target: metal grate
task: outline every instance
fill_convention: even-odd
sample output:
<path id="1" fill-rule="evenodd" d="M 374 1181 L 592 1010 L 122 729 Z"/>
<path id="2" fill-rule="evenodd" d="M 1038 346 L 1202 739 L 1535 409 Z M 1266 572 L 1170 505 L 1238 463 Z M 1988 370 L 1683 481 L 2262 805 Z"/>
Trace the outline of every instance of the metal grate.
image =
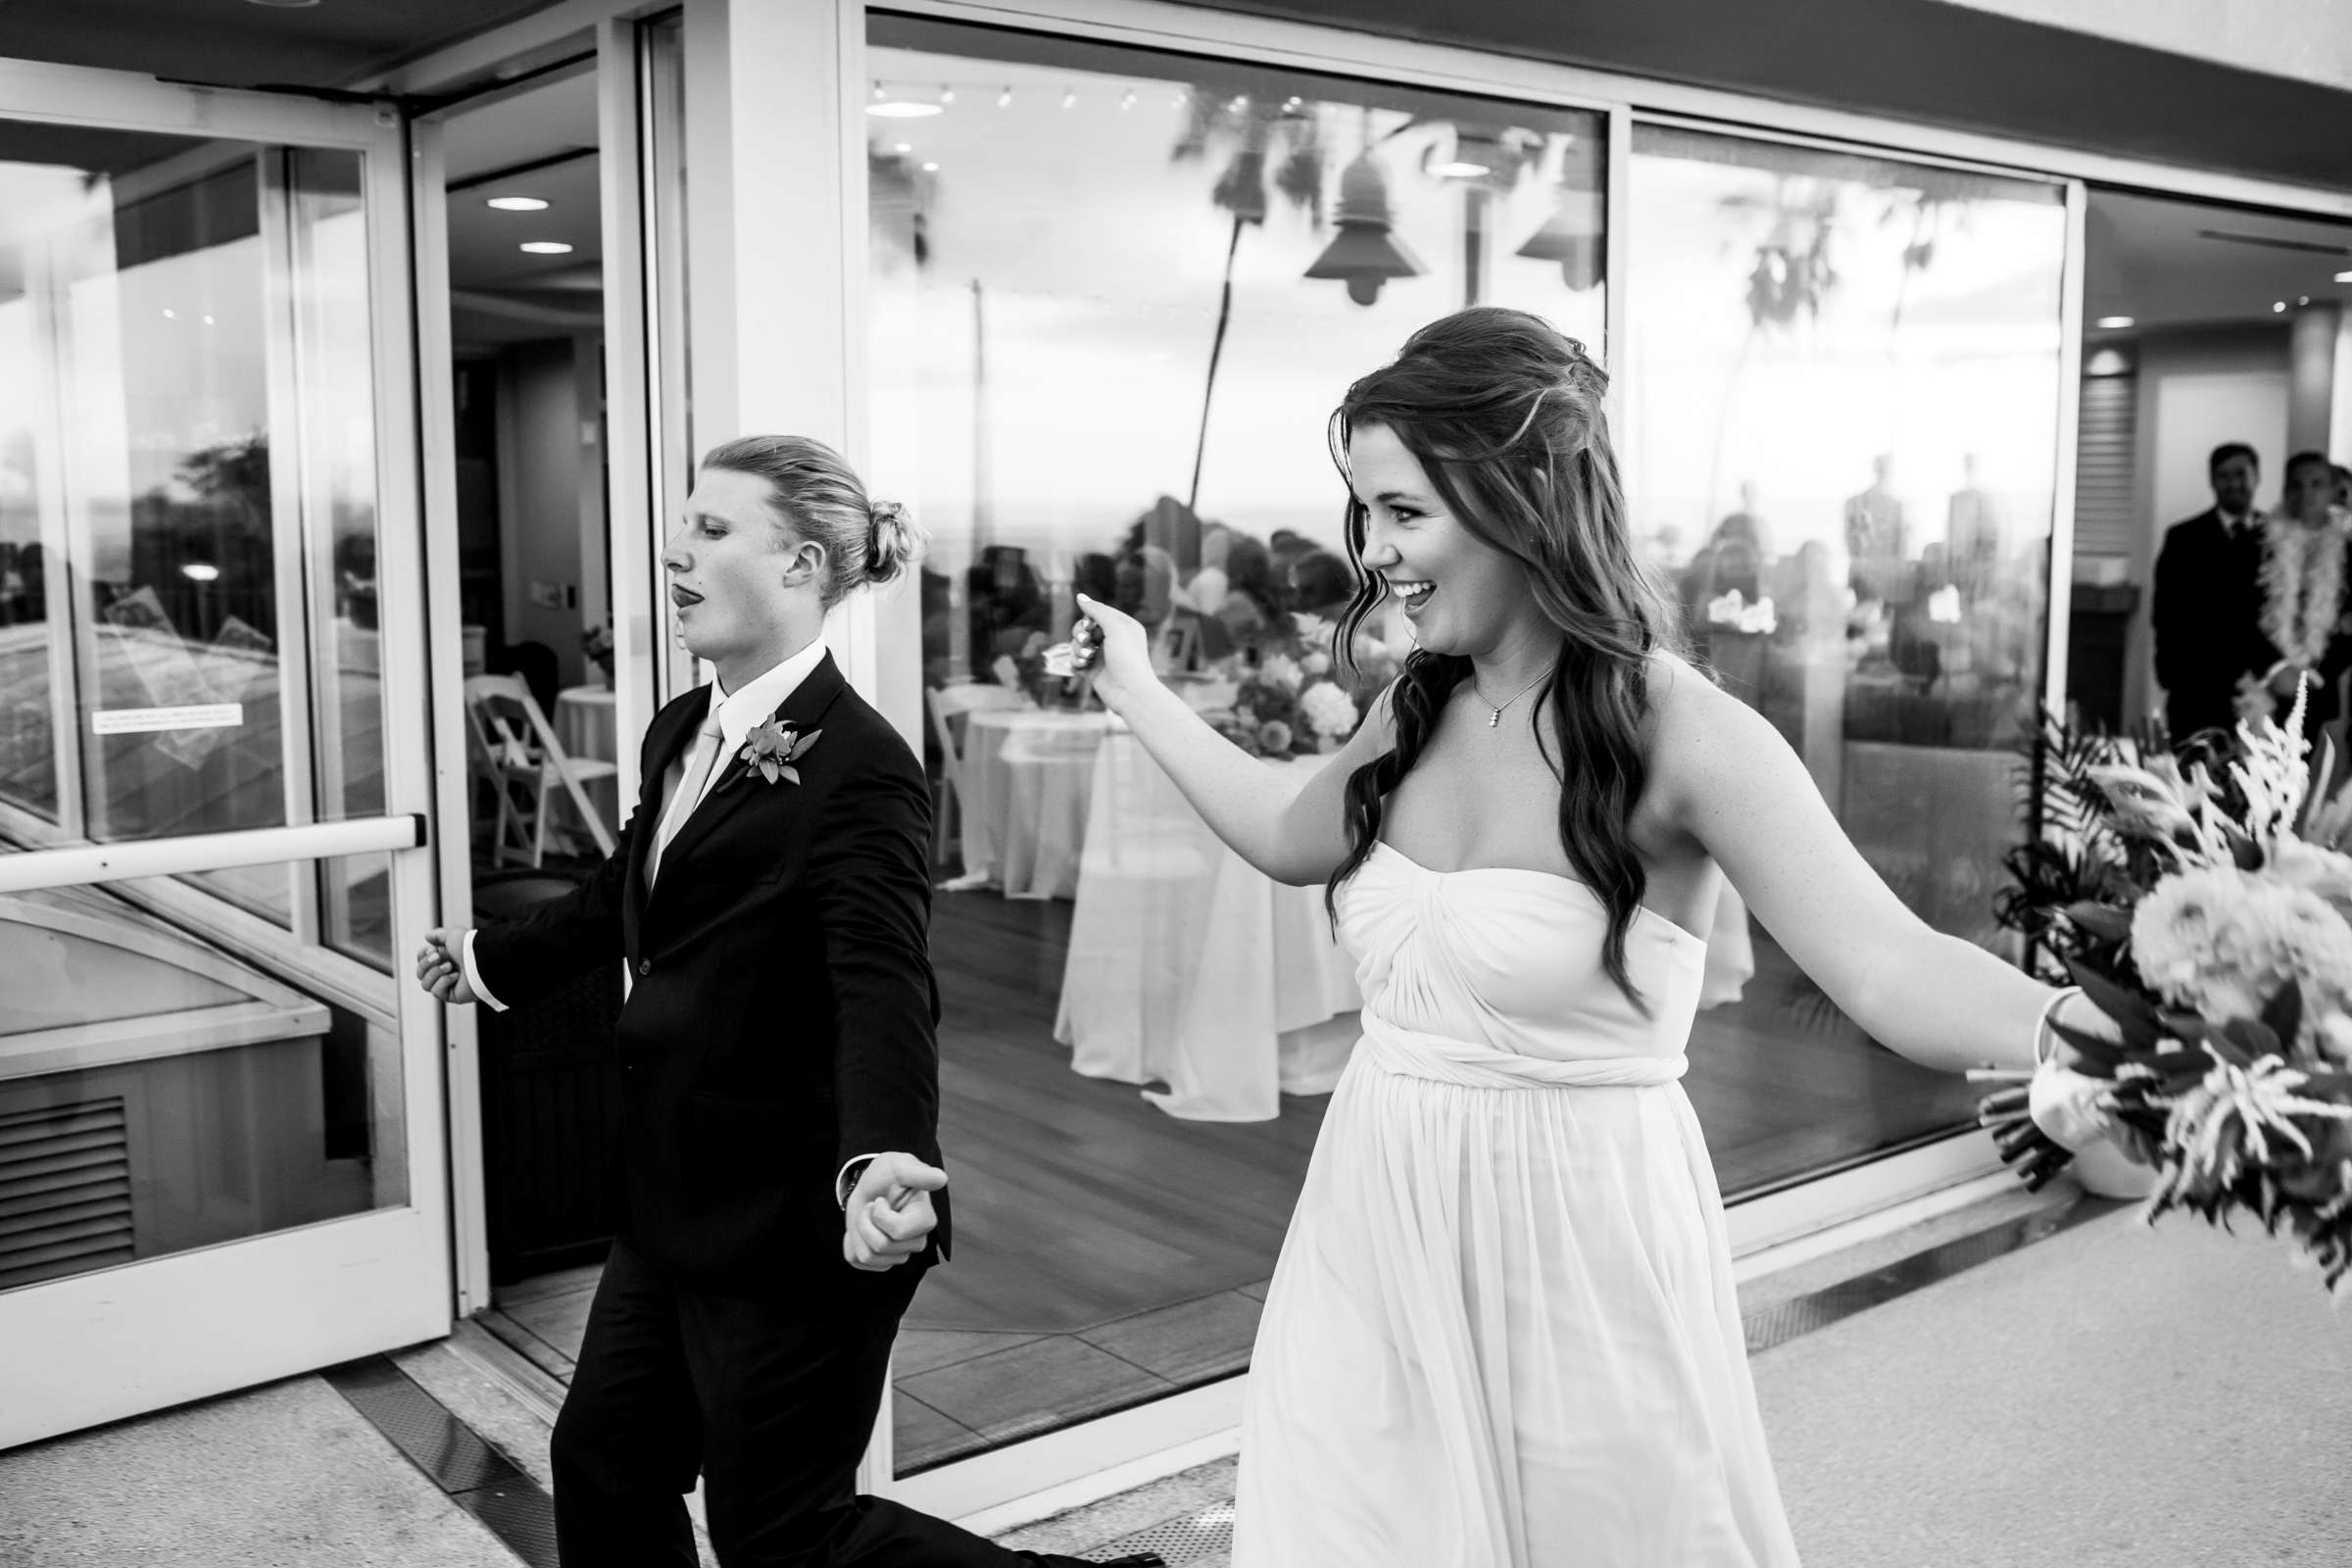
<path id="1" fill-rule="evenodd" d="M 1085 1560 L 1109 1561 L 1126 1554 L 1152 1551 L 1159 1553 L 1171 1567 L 1231 1551 L 1235 1509 L 1231 1502 L 1215 1505 L 1096 1546 L 1082 1554 Z"/>
<path id="2" fill-rule="evenodd" d="M 1903 1257 L 1884 1267 L 1743 1316 L 1746 1346 L 1752 1355 L 2046 1239 L 2087 1219 L 2115 1212 L 2120 1204 L 2086 1198 L 2079 1198 Z"/>
<path id="3" fill-rule="evenodd" d="M 135 1253 L 126 1121 L 122 1098 L 114 1097 L 0 1114 L 0 1291 L 132 1260 Z"/>
<path id="4" fill-rule="evenodd" d="M 476 1517 L 530 1568 L 558 1568 L 552 1497 L 485 1440 L 385 1357 L 378 1354 L 327 1369 L 319 1375 L 460 1506 Z"/>

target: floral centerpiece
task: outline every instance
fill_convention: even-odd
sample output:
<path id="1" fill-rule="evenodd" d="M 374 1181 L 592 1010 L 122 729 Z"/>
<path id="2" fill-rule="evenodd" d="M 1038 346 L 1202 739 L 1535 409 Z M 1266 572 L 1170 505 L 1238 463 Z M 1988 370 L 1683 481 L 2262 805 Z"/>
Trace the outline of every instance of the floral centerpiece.
<path id="1" fill-rule="evenodd" d="M 2240 722 L 2234 744 L 2185 765 L 2162 748 L 2118 738 L 2082 736 L 2045 720 L 2046 832 L 2009 858 L 2019 884 L 2000 901 L 2002 921 L 2036 940 L 2044 968 L 2063 968 L 2114 1025 L 2116 1040 L 2056 1025 L 2127 1152 L 2159 1172 L 2145 1217 L 2180 1208 L 2220 1224 L 2243 1215 L 2292 1239 L 2339 1298 L 2352 1293 L 2352 789 L 2326 800 L 2313 794 L 2301 723 L 2307 694 L 2299 690 L 2283 727 L 2261 717 Z M 2040 1185 L 2070 1157 L 2031 1122 L 2024 1074 L 1982 1074 L 2012 1083 L 1986 1101 L 1982 1117 L 2032 1187 Z"/>
<path id="2" fill-rule="evenodd" d="M 1337 750 L 1354 731 L 1363 715 L 1357 699 L 1341 684 L 1331 651 L 1332 624 L 1312 615 L 1293 614 L 1286 624 L 1279 622 L 1225 661 L 1223 672 L 1236 686 L 1232 704 L 1211 716 L 1220 732 L 1252 756 L 1284 758 Z"/>
<path id="3" fill-rule="evenodd" d="M 611 620 L 608 616 L 603 624 L 590 626 L 583 631 L 581 641 L 584 656 L 601 672 L 604 684 L 608 686 L 612 684 L 615 644 Z"/>

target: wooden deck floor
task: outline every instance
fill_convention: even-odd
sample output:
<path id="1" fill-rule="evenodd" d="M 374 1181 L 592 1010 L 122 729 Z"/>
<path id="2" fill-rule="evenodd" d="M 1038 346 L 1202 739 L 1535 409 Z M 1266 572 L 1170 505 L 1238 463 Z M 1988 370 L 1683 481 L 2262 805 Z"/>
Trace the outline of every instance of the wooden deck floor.
<path id="1" fill-rule="evenodd" d="M 938 895 L 932 943 L 947 1013 L 942 1038 L 943 1141 L 957 1192 L 957 1258 L 928 1278 L 904 1327 L 894 1369 L 897 1456 L 903 1474 L 1244 1369 L 1263 1293 L 1322 1116 L 1322 1099 L 1286 1098 L 1278 1121 L 1242 1125 L 1184 1123 L 1158 1112 L 1134 1087 L 1077 1076 L 1051 1033 L 1071 914 L 1067 903 L 1016 901 L 981 891 Z M 1740 1004 L 1700 1014 L 1687 1081 L 1729 1198 L 1966 1119 L 1974 1100 L 1963 1080 L 1921 1070 L 1861 1037 L 1828 1008 L 1777 948 L 1757 934 L 1758 974 Z M 502 1293 L 489 1325 L 560 1376 L 568 1376 L 598 1271 L 589 1267 L 542 1277 Z"/>

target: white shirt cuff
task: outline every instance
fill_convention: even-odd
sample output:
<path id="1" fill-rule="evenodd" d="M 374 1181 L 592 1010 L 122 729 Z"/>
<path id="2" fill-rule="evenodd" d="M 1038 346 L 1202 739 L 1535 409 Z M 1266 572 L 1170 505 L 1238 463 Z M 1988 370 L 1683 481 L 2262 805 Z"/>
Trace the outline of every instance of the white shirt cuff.
<path id="1" fill-rule="evenodd" d="M 846 1212 L 847 1200 L 856 1185 L 856 1179 L 862 1174 L 862 1167 L 879 1155 L 872 1153 L 857 1155 L 845 1162 L 837 1176 L 836 1185 L 837 1206 Z"/>
<path id="2" fill-rule="evenodd" d="M 495 1011 L 505 1011 L 509 1008 L 489 991 L 479 972 L 474 956 L 475 928 L 469 928 L 464 933 L 461 944 L 462 964 L 466 982 L 477 1000 Z"/>

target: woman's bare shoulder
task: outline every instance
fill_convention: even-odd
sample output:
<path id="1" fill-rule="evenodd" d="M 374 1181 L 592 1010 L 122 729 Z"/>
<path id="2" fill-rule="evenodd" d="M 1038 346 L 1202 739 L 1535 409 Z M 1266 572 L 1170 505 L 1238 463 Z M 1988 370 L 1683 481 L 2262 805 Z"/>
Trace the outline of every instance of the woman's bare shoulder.
<path id="1" fill-rule="evenodd" d="M 1643 727 L 1644 745 L 1652 778 L 1670 782 L 1753 760 L 1754 748 L 1779 737 L 1762 715 L 1681 655 L 1663 652 L 1652 654 L 1648 672 L 1647 707 Z"/>

